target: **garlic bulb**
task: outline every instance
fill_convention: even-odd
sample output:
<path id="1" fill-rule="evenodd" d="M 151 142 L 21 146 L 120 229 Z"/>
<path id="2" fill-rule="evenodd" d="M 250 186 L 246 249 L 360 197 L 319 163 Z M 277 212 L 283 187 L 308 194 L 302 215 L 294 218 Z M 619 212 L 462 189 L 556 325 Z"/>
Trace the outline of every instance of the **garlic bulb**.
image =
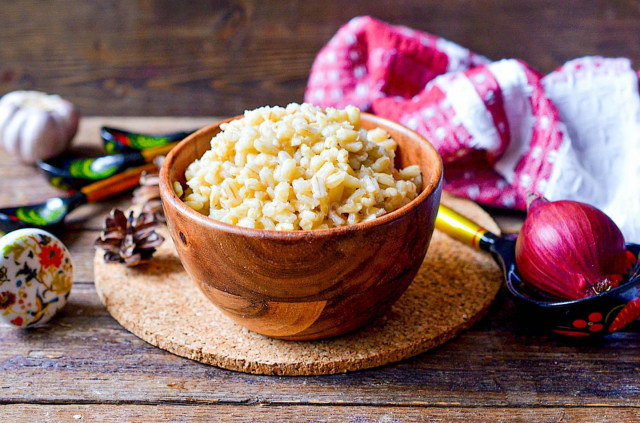
<path id="1" fill-rule="evenodd" d="M 46 159 L 59 154 L 66 149 L 78 129 L 79 114 L 74 105 L 58 96 L 35 91 L 13 91 L 3 96 L 0 100 L 0 146 L 23 162 L 31 164 L 41 159 Z"/>

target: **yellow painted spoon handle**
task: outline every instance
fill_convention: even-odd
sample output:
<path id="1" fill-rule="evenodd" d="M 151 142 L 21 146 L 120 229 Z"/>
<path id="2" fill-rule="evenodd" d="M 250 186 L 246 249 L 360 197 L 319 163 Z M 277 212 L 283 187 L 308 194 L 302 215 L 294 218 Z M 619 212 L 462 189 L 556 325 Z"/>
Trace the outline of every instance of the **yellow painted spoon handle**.
<path id="1" fill-rule="evenodd" d="M 455 211 L 449 207 L 441 203 L 439 209 L 435 225 L 437 229 L 457 240 L 478 249 L 488 251 L 488 247 L 494 243 L 498 236 L 489 231 L 475 222 Z"/>

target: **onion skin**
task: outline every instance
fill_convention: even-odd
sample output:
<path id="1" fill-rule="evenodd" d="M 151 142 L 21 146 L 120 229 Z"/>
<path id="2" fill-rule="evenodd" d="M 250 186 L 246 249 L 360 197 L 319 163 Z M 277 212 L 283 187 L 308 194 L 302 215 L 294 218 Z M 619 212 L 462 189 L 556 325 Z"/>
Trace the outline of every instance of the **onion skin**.
<path id="1" fill-rule="evenodd" d="M 519 273 L 527 283 L 548 294 L 563 300 L 578 299 L 597 294 L 617 286 L 625 274 L 627 261 L 624 237 L 618 227 L 605 213 L 594 207 L 587 204 L 568 200 L 550 202 L 538 196 L 529 204 L 527 216 L 516 242 L 516 263 Z"/>

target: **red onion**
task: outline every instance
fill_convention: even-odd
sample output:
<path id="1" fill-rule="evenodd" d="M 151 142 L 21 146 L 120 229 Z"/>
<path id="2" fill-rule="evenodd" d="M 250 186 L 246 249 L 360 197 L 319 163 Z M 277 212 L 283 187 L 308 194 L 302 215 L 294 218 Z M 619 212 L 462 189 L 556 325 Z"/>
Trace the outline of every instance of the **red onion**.
<path id="1" fill-rule="evenodd" d="M 524 280 L 544 292 L 564 300 L 578 299 L 597 294 L 615 287 L 622 281 L 627 262 L 625 244 L 622 233 L 613 221 L 604 213 L 595 207 L 579 202 L 566 200 L 551 202 L 536 196 L 528 207 L 528 213 L 516 243 L 516 264 L 520 274 Z"/>

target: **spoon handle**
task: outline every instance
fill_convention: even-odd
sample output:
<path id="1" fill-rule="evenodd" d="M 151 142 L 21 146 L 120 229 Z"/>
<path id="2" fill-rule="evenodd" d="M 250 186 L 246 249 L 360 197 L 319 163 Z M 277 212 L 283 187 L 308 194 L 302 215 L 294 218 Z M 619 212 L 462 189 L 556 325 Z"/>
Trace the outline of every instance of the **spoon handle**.
<path id="1" fill-rule="evenodd" d="M 490 246 L 494 245 L 496 241 L 499 237 L 478 224 L 447 206 L 441 203 L 438 212 L 435 225 L 438 230 L 465 244 L 481 250 L 490 251 Z"/>
<path id="2" fill-rule="evenodd" d="M 140 151 L 140 153 L 146 162 L 150 162 L 156 157 L 160 155 L 165 155 L 179 143 L 179 140 L 162 146 L 151 148 L 144 150 Z"/>
<path id="3" fill-rule="evenodd" d="M 88 185 L 79 190 L 86 196 L 88 202 L 92 203 L 100 201 L 127 190 L 133 188 L 139 184 L 140 176 L 145 171 L 150 172 L 158 169 L 154 163 L 149 163 L 142 166 L 129 169 L 123 172 L 110 177 Z"/>

